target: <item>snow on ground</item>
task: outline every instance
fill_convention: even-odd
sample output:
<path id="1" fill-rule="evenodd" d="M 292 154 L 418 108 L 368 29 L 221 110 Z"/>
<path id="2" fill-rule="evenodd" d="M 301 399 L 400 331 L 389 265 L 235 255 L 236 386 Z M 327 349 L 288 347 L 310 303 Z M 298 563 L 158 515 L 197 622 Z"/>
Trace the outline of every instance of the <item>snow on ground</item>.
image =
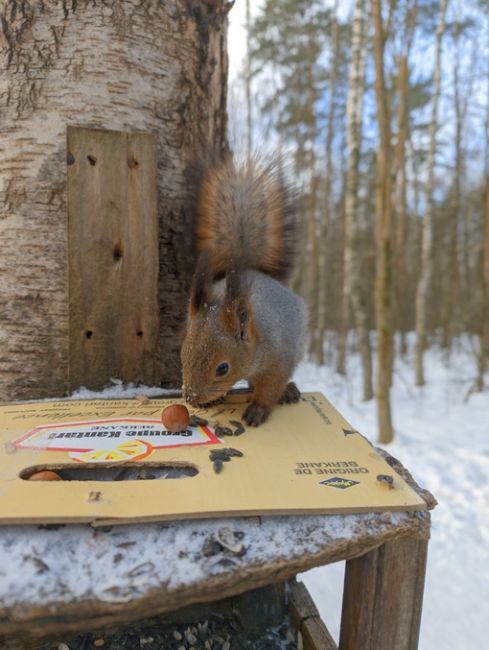
<path id="1" fill-rule="evenodd" d="M 432 513 L 432 536 L 430 541 L 421 633 L 419 650 L 464 650 L 487 647 L 489 612 L 489 390 L 467 396 L 474 379 L 475 363 L 466 344 L 454 351 L 448 361 L 444 361 L 441 350 L 434 348 L 426 353 L 426 387 L 415 388 L 412 358 L 396 361 L 392 400 L 395 442 L 384 447 L 409 469 L 419 484 L 432 492 L 440 503 Z M 377 439 L 375 402 L 361 402 L 361 368 L 358 356 L 350 356 L 347 378 L 341 377 L 328 366 L 318 366 L 305 362 L 298 368 L 295 379 L 302 390 L 321 391 L 353 426 L 375 443 Z M 344 567 L 342 563 L 312 570 L 302 576 L 333 636 L 338 639 Z"/>

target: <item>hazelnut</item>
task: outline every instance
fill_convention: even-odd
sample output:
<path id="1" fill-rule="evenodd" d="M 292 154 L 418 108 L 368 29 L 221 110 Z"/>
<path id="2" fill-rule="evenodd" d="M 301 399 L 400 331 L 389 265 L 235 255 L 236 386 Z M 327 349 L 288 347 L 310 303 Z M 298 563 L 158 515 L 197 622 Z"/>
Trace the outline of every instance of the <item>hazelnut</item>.
<path id="1" fill-rule="evenodd" d="M 39 481 L 59 481 L 63 479 L 55 472 L 48 470 L 44 470 L 42 471 L 36 472 L 32 474 L 28 477 L 28 480 Z"/>
<path id="2" fill-rule="evenodd" d="M 189 412 L 185 405 L 181 404 L 175 404 L 167 407 L 162 411 L 161 417 L 163 425 L 167 430 L 175 433 L 178 432 L 184 431 L 188 428 L 190 419 Z"/>

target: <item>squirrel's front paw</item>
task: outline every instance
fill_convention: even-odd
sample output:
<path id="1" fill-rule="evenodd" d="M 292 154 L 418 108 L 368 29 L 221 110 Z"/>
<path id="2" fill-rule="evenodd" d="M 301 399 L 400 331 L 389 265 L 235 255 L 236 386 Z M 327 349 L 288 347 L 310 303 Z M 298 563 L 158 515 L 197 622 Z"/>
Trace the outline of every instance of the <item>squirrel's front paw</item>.
<path id="1" fill-rule="evenodd" d="M 288 404 L 297 403 L 300 399 L 301 394 L 300 391 L 294 382 L 289 382 L 286 387 L 279 402 L 281 404 Z"/>
<path id="2" fill-rule="evenodd" d="M 271 411 L 271 407 L 261 406 L 255 403 L 251 403 L 247 408 L 243 414 L 243 418 L 249 426 L 258 426 L 264 422 L 268 417 Z"/>

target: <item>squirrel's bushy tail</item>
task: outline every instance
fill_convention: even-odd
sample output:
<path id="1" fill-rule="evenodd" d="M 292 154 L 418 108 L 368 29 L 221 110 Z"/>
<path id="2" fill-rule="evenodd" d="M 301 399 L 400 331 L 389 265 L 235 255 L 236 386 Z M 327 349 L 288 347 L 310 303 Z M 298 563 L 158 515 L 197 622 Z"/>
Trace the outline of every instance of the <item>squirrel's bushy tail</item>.
<path id="1" fill-rule="evenodd" d="M 199 253 L 206 252 L 215 278 L 222 276 L 231 268 L 252 269 L 258 270 L 280 281 L 285 281 L 292 270 L 296 239 L 296 217 L 297 195 L 292 185 L 287 179 L 281 156 L 265 157 L 254 156 L 243 161 L 235 160 L 229 155 L 221 161 L 210 165 L 202 172 L 197 205 L 197 249 Z"/>

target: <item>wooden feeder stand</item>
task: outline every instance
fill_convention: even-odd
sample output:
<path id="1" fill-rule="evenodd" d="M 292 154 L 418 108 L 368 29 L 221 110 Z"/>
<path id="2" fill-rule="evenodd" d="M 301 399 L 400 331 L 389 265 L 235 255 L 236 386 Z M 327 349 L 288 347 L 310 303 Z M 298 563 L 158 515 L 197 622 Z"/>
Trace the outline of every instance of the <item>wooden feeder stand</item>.
<path id="1" fill-rule="evenodd" d="M 301 636 L 304 650 L 415 650 L 418 645 L 430 520 L 429 511 L 410 512 L 238 518 L 222 520 L 181 521 L 93 530 L 88 526 L 46 527 L 5 527 L 0 540 L 0 553 L 8 551 L 18 583 L 4 585 L 0 601 L 0 647 L 7 649 L 36 647 L 40 640 L 117 626 L 158 616 L 163 621 L 190 622 L 204 618 L 212 611 L 242 613 L 244 624 L 253 619 L 256 629 L 274 622 L 288 609 L 294 626 Z M 311 568 L 342 560 L 346 561 L 340 641 L 336 646 L 305 587 L 294 580 L 296 575 Z M 185 539 L 193 549 L 197 538 L 200 550 L 220 525 L 226 525 L 241 531 L 245 545 L 252 551 L 240 557 L 207 556 L 201 550 L 186 554 Z M 50 559 L 42 553 L 48 547 L 55 550 L 58 567 L 74 566 L 81 576 L 90 576 L 82 596 L 66 585 L 61 590 L 59 572 L 50 568 Z M 430 509 L 436 504 L 433 497 L 414 483 L 408 472 L 393 458 L 382 452 L 394 469 L 423 497 Z M 142 562 L 138 550 L 142 544 L 155 547 L 155 562 Z M 117 556 L 117 566 L 124 568 L 111 583 L 107 569 Z M 42 577 L 21 578 L 32 573 L 32 562 L 38 561 Z M 172 580 L 158 563 L 158 551 L 171 571 Z M 190 560 L 196 575 L 186 576 Z"/>

